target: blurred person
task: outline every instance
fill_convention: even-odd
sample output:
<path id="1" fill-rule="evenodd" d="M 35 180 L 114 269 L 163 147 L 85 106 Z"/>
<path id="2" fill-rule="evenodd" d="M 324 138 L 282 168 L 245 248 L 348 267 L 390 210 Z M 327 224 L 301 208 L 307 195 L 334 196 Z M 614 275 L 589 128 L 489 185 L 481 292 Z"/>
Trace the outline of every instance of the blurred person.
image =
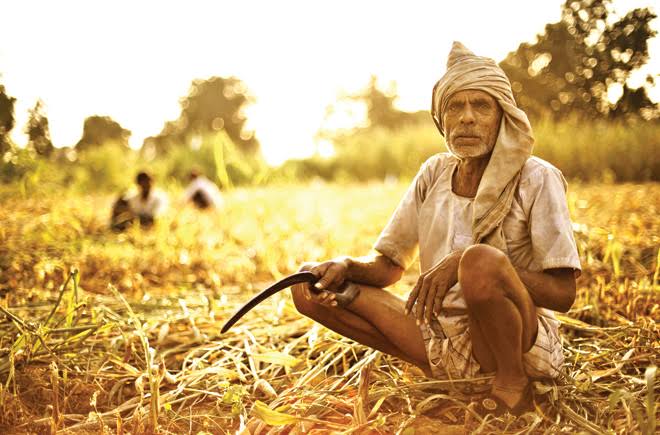
<path id="1" fill-rule="evenodd" d="M 189 183 L 183 195 L 183 199 L 185 203 L 192 202 L 197 208 L 202 209 L 217 208 L 221 206 L 223 201 L 221 193 L 217 185 L 207 178 L 197 169 L 193 169 L 190 173 L 189 178 Z"/>
<path id="2" fill-rule="evenodd" d="M 137 174 L 135 181 L 137 185 L 138 189 L 135 193 L 121 196 L 113 205 L 112 222 L 112 228 L 120 231 L 126 229 L 136 219 L 144 229 L 150 227 L 154 224 L 156 218 L 163 214 L 168 205 L 168 199 L 166 193 L 159 189 L 153 187 L 153 178 L 147 172 L 143 171 Z"/>
<path id="3" fill-rule="evenodd" d="M 450 152 L 433 155 L 422 166 L 374 246 L 374 252 L 364 257 L 341 257 L 320 263 L 306 263 L 301 267 L 320 278 L 313 288 L 304 283 L 291 288 L 298 311 L 346 337 L 419 366 L 427 375 L 443 379 L 467 379 L 494 374 L 487 395 L 473 405 L 482 414 L 522 413 L 533 408 L 531 379 L 557 377 L 563 364 L 563 352 L 554 311 L 566 312 L 574 301 L 580 265 L 566 202 L 566 183 L 560 171 L 549 163 L 531 156 L 533 137 L 527 115 L 515 105 L 508 77 L 492 59 L 477 56 L 456 41 L 449 54 L 446 73 L 433 88 L 431 116 L 445 139 Z M 397 282 L 418 255 L 421 273 L 406 301 L 383 289 Z"/>
<path id="4" fill-rule="evenodd" d="M 135 215 L 131 210 L 129 203 L 124 193 L 117 198 L 113 204 L 111 216 L 111 221 L 110 225 L 112 230 L 120 232 L 126 230 L 132 223 L 135 219 Z"/>

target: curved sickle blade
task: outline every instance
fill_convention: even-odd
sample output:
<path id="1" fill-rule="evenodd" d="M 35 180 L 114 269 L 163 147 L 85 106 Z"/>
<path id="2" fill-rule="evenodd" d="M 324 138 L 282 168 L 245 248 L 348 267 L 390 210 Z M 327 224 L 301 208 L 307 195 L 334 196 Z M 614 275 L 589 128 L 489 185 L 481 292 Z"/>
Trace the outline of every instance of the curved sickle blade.
<path id="1" fill-rule="evenodd" d="M 310 272 L 301 272 L 289 276 L 275 283 L 255 296 L 243 306 L 226 322 L 221 331 L 221 333 L 225 333 L 230 328 L 241 318 L 248 312 L 261 302 L 271 296 L 282 290 L 299 283 L 314 283 L 319 280 L 315 275 Z"/>

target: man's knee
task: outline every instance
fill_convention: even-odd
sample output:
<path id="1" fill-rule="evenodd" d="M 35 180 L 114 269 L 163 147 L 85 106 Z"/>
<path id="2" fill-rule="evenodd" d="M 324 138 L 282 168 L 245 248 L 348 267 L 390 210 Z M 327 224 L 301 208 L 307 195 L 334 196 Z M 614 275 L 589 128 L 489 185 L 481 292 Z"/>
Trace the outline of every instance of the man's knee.
<path id="1" fill-rule="evenodd" d="M 308 300 L 305 295 L 303 288 L 304 284 L 300 284 L 292 287 L 291 292 L 294 304 L 299 313 L 309 317 L 315 310 L 317 304 L 312 300 Z"/>
<path id="2" fill-rule="evenodd" d="M 296 308 L 301 314 L 308 316 L 313 312 L 315 307 L 317 304 L 313 301 L 306 298 L 303 286 L 308 284 L 297 284 L 291 288 L 291 292 L 293 301 Z M 307 262 L 302 264 L 298 271 L 298 272 L 309 271 L 317 263 Z"/>
<path id="3" fill-rule="evenodd" d="M 505 254 L 493 247 L 483 244 L 477 244 L 469 247 L 465 250 L 459 263 L 458 274 L 458 279 L 462 289 L 465 298 L 468 305 L 478 304 L 487 302 L 501 293 L 500 286 L 496 285 L 502 280 L 505 269 L 509 262 Z"/>

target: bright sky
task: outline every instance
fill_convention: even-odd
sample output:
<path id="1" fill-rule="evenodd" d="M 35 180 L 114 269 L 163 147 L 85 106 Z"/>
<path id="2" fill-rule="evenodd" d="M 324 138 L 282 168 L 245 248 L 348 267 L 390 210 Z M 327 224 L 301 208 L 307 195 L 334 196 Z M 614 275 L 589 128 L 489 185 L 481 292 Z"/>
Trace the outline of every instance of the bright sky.
<path id="1" fill-rule="evenodd" d="M 433 84 L 444 73 L 446 56 L 453 40 L 459 40 L 475 52 L 499 60 L 524 41 L 532 41 L 546 23 L 559 21 L 561 0 L 457 1 L 309 1 L 123 1 L 43 1 L 21 0 L 3 4 L 0 32 L 0 81 L 17 100 L 14 139 L 20 145 L 26 141 L 22 132 L 29 110 L 38 98 L 44 100 L 55 146 L 74 145 L 81 136 L 84 118 L 93 114 L 108 115 L 132 131 L 131 146 L 140 146 L 145 137 L 159 133 L 165 121 L 177 119 L 180 109 L 178 100 L 187 94 L 191 79 L 233 75 L 244 81 L 257 100 L 247 113 L 250 125 L 256 132 L 267 160 L 274 165 L 288 158 L 308 155 L 314 151 L 314 135 L 322 124 L 327 106 L 335 101 L 340 93 L 354 92 L 364 87 L 373 73 L 383 85 L 394 79 L 398 85 L 399 107 L 404 110 L 427 109 Z M 660 72 L 660 45 L 656 37 L 651 46 L 651 72 Z M 621 0 L 614 4 L 627 10 L 635 6 L 649 6 L 653 1 Z"/>

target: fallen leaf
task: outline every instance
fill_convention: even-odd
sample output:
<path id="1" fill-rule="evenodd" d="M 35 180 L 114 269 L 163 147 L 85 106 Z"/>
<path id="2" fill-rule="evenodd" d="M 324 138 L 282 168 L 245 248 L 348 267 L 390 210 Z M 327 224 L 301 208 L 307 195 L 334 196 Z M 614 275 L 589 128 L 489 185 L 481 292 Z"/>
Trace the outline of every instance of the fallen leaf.
<path id="1" fill-rule="evenodd" d="M 266 403 L 260 401 L 256 401 L 253 409 L 253 413 L 264 422 L 269 425 L 278 426 L 296 423 L 301 419 L 295 416 L 270 409 Z"/>

